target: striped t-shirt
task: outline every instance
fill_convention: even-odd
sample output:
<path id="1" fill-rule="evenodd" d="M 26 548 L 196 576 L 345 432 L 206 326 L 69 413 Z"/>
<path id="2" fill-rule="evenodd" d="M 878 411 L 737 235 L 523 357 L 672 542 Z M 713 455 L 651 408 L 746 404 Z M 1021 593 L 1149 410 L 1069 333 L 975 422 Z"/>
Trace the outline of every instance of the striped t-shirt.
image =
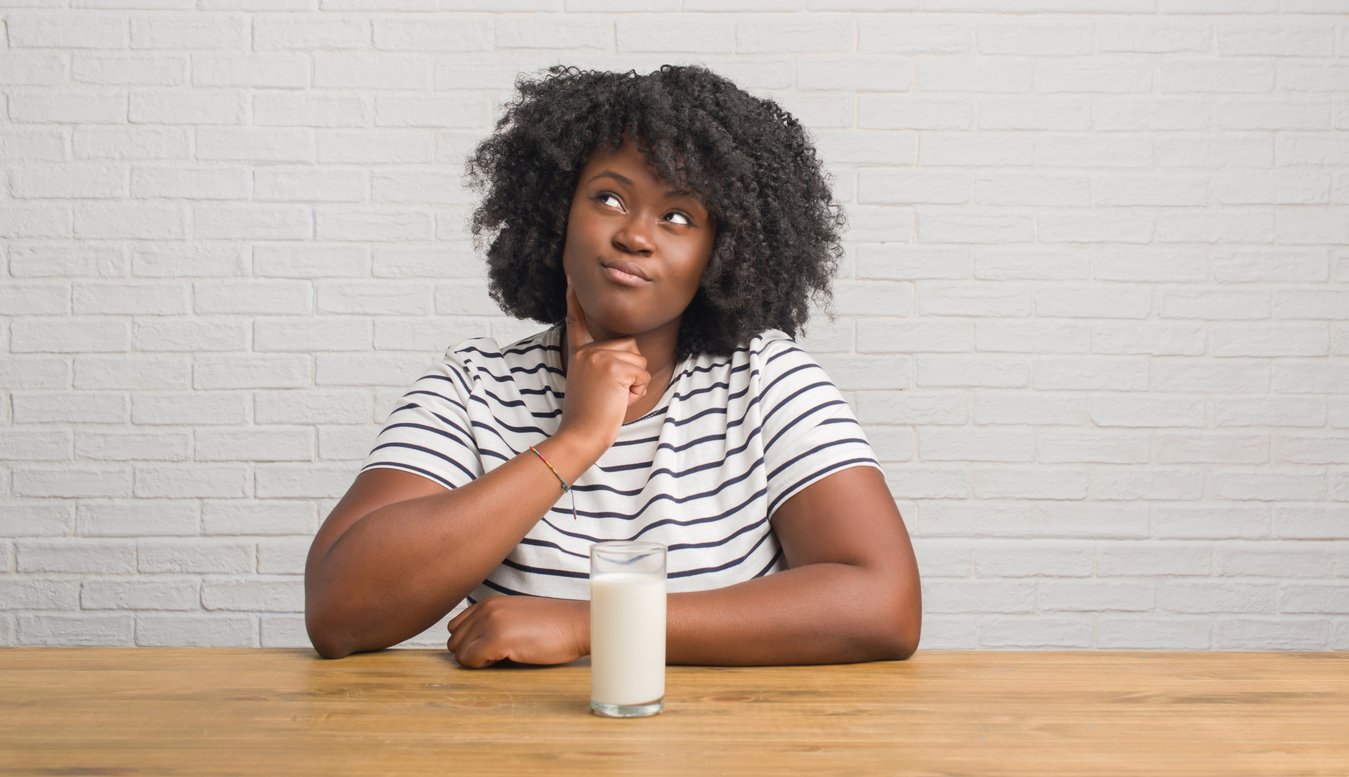
<path id="1" fill-rule="evenodd" d="M 819 365 L 782 332 L 770 331 L 756 337 L 728 357 L 693 356 L 678 366 L 671 384 L 652 412 L 622 426 L 616 442 L 534 526 L 511 553 L 468 597 L 473 602 L 495 594 L 523 594 L 572 599 L 588 598 L 589 546 L 600 540 L 643 540 L 666 544 L 670 592 L 718 588 L 780 570 L 785 564 L 769 519 L 778 506 L 806 486 L 834 472 L 857 465 L 880 467 L 849 406 Z M 449 489 L 464 485 L 554 434 L 560 423 L 566 383 L 561 357 L 563 328 L 559 325 L 503 348 L 490 338 L 471 339 L 453 349 L 404 395 L 370 453 L 364 468 L 395 468 L 426 477 Z"/>

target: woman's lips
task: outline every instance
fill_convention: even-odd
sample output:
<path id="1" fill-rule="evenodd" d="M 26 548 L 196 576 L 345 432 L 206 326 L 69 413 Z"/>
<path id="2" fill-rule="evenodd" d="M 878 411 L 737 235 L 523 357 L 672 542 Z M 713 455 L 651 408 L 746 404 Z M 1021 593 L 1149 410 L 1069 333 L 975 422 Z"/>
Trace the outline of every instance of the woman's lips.
<path id="1" fill-rule="evenodd" d="M 639 287 L 651 283 L 650 279 L 636 266 L 626 262 L 606 262 L 601 265 L 605 276 L 614 283 L 631 287 Z"/>

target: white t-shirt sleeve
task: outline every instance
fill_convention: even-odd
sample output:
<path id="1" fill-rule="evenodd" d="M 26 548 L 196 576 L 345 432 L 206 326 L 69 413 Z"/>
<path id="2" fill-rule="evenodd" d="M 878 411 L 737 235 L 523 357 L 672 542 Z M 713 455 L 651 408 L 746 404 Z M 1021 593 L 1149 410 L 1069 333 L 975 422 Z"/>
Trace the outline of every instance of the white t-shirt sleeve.
<path id="1" fill-rule="evenodd" d="M 431 367 L 403 396 L 389 417 L 362 469 L 394 468 L 420 475 L 451 489 L 467 484 L 483 473 L 481 456 L 473 434 L 470 406 L 473 391 L 474 371 L 465 363 L 461 350 L 450 350 L 443 361 Z"/>
<path id="2" fill-rule="evenodd" d="M 881 467 L 850 406 L 819 364 L 788 338 L 780 337 L 763 341 L 759 356 L 763 446 L 768 485 L 768 510 L 770 517 L 781 504 L 809 485 L 837 471 L 856 466 Z"/>

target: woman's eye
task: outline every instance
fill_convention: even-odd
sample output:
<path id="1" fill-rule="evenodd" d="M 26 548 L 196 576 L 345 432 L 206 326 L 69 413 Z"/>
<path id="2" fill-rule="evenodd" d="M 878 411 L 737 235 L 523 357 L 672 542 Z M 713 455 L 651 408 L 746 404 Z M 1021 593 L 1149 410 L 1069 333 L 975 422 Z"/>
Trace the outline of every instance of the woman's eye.
<path id="1" fill-rule="evenodd" d="M 596 196 L 596 201 L 608 205 L 612 207 L 621 208 L 622 204 L 617 196 L 608 192 L 603 192 Z"/>
<path id="2" fill-rule="evenodd" d="M 689 216 L 681 212 L 676 211 L 668 214 L 667 218 L 674 220 L 674 223 L 687 226 L 692 225 L 692 221 Z"/>

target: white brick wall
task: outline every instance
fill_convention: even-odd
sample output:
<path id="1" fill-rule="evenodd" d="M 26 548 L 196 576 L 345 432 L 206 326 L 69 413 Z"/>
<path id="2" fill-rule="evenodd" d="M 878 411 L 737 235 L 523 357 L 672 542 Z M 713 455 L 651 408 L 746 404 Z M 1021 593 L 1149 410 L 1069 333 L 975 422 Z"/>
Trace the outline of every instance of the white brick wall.
<path id="1" fill-rule="evenodd" d="M 463 157 L 489 129 L 517 74 L 559 62 L 642 71 L 666 62 L 703 62 L 793 109 L 812 130 L 852 222 L 832 321 L 820 319 L 805 339 L 855 403 L 914 536 L 925 581 L 926 648 L 1349 649 L 1349 3 L 1338 0 L 638 0 L 185 0 L 181 2 L 28 0 L 0 7 L 0 644 L 304 645 L 301 572 L 309 539 L 347 483 L 399 391 L 449 343 L 475 335 L 517 336 L 531 330 L 492 309 L 464 225 L 472 197 L 461 187 Z M 414 642 L 442 644 L 439 627 Z"/>

